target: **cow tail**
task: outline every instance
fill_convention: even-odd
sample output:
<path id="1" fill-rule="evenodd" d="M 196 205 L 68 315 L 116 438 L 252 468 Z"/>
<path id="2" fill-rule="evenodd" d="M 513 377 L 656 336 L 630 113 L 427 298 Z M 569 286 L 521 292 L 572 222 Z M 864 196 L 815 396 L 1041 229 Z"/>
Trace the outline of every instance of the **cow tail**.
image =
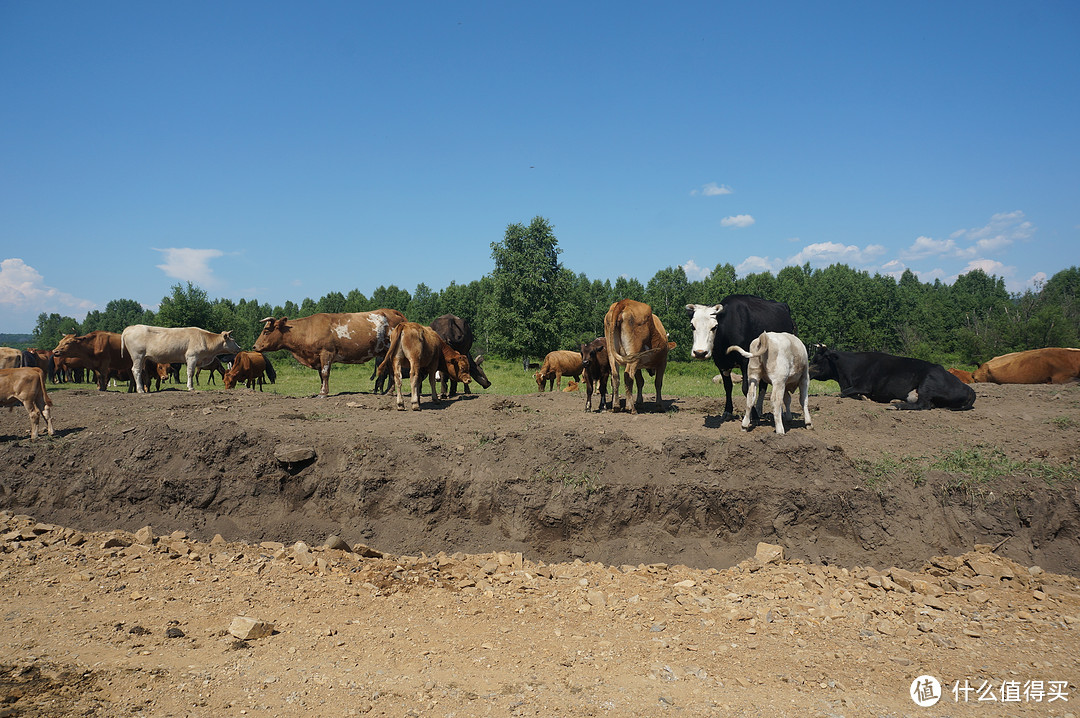
<path id="1" fill-rule="evenodd" d="M 44 371 L 40 371 L 38 375 L 39 388 L 44 398 L 44 402 L 46 406 L 52 406 L 52 402 L 47 392 L 46 387 L 44 381 Z"/>
<path id="2" fill-rule="evenodd" d="M 382 376 L 388 374 L 392 366 L 393 358 L 400 344 L 401 328 L 400 324 L 391 330 L 390 345 L 383 359 L 377 369 L 378 376 Z"/>
<path id="3" fill-rule="evenodd" d="M 728 347 L 726 353 L 731 353 L 736 352 L 748 359 L 755 356 L 748 351 L 737 345 L 733 345 Z"/>
<path id="4" fill-rule="evenodd" d="M 263 356 L 265 363 L 265 369 L 266 375 L 268 379 L 271 384 L 276 384 L 276 371 L 273 366 L 269 358 L 264 353 Z"/>
<path id="5" fill-rule="evenodd" d="M 125 338 L 123 332 L 121 335 L 121 358 L 127 353 L 130 357 L 130 352 L 126 348 Z"/>

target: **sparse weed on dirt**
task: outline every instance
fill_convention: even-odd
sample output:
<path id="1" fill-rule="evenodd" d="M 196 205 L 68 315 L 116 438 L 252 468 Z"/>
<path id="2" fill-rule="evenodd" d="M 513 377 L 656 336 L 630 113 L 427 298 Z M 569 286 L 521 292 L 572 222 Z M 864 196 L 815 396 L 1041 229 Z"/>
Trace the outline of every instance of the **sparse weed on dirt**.
<path id="1" fill-rule="evenodd" d="M 863 474 L 866 487 L 881 493 L 888 484 L 895 480 L 900 480 L 907 484 L 915 486 L 922 484 L 925 479 L 925 457 L 906 456 L 896 457 L 886 453 L 877 461 L 872 461 L 861 459 L 855 462 L 856 468 Z"/>
<path id="2" fill-rule="evenodd" d="M 1059 429 L 1064 430 L 1071 428 L 1077 425 L 1076 421 L 1073 417 L 1062 415 L 1049 420 L 1049 423 L 1053 426 Z"/>
<path id="3" fill-rule="evenodd" d="M 539 479 L 548 483 L 553 483 L 565 488 L 582 488 L 588 496 L 603 490 L 604 486 L 599 480 L 602 470 L 593 472 L 585 470 L 579 471 L 571 471 L 561 464 L 557 466 L 542 466 L 537 468 L 536 474 Z"/>

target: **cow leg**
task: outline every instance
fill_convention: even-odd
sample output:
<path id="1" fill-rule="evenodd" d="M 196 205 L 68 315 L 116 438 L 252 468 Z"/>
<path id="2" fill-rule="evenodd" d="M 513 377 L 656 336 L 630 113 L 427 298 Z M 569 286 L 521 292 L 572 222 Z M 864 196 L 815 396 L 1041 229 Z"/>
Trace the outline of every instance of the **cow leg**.
<path id="1" fill-rule="evenodd" d="M 33 398 L 27 399 L 22 402 L 28 413 L 30 424 L 30 437 L 31 441 L 37 440 L 38 434 L 38 423 L 40 415 L 40 411 Z"/>
<path id="2" fill-rule="evenodd" d="M 643 393 L 644 377 L 642 372 L 640 369 L 636 369 L 634 373 L 634 377 L 636 384 L 636 398 L 633 405 L 634 409 L 631 413 L 636 414 L 638 405 L 643 407 Z"/>
<path id="3" fill-rule="evenodd" d="M 593 382 L 587 374 L 585 380 L 586 392 L 586 396 L 585 411 L 591 411 L 591 406 L 593 390 Z"/>
<path id="4" fill-rule="evenodd" d="M 783 422 L 785 413 L 785 403 L 790 405 L 790 396 L 787 395 L 786 388 L 782 385 L 774 384 L 772 391 L 771 401 L 774 419 L 775 432 L 779 435 L 784 435 L 785 431 Z"/>
<path id="5" fill-rule="evenodd" d="M 655 393 L 655 403 L 658 408 L 662 408 L 662 400 L 661 393 L 664 375 L 666 367 L 664 368 L 660 368 L 656 370 L 654 381 Z"/>
<path id="6" fill-rule="evenodd" d="M 392 364 L 393 368 L 393 381 L 395 390 L 396 404 L 397 411 L 404 410 L 404 403 L 401 388 L 403 379 L 401 362 L 399 358 L 395 357 Z"/>
<path id="7" fill-rule="evenodd" d="M 804 374 L 800 381 L 799 392 L 800 390 L 800 401 L 802 409 L 804 424 L 806 428 L 812 427 L 812 422 L 808 402 L 809 391 L 808 393 L 809 383 L 808 374 Z"/>
<path id="8" fill-rule="evenodd" d="M 319 394 L 320 397 L 327 397 L 329 393 L 329 379 L 332 363 L 330 357 L 325 355 L 325 352 L 321 359 L 321 363 L 319 371 L 321 379 L 321 386 Z"/>
<path id="9" fill-rule="evenodd" d="M 749 379 L 746 397 L 746 407 L 741 425 L 743 431 L 748 431 L 752 422 L 752 408 L 757 400 L 757 396 L 760 390 L 759 381 L 755 379 Z"/>
<path id="10" fill-rule="evenodd" d="M 760 422 L 763 417 L 763 413 L 765 393 L 769 385 L 768 381 L 762 380 L 758 386 L 757 399 L 756 404 L 749 402 L 747 409 L 748 413 L 755 412 L 752 418 L 754 422 Z"/>
<path id="11" fill-rule="evenodd" d="M 186 358 L 187 370 L 187 382 L 186 386 L 188 391 L 194 391 L 194 380 L 195 374 L 198 369 L 196 357 L 191 355 Z"/>
<path id="12" fill-rule="evenodd" d="M 725 401 L 722 419 L 725 420 L 733 418 L 733 405 L 732 401 L 733 383 L 730 370 L 722 370 L 721 375 L 723 382 L 725 394 Z"/>

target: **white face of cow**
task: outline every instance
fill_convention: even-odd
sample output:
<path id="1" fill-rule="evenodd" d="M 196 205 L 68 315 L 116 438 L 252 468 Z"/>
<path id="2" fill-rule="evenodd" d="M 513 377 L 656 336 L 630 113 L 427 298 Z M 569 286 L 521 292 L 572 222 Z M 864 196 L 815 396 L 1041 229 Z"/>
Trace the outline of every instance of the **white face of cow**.
<path id="1" fill-rule="evenodd" d="M 710 306 L 689 303 L 686 307 L 693 329 L 692 356 L 696 359 L 707 359 L 712 356 L 715 334 L 718 323 L 717 317 L 723 310 L 723 306 L 719 304 Z"/>

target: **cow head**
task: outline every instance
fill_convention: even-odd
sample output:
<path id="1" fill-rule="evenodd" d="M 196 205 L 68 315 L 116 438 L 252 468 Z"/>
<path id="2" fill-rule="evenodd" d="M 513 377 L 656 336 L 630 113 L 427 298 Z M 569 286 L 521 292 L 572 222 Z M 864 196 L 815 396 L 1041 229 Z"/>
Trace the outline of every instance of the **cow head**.
<path id="1" fill-rule="evenodd" d="M 223 341 L 223 345 L 227 353 L 231 353 L 235 354 L 243 350 L 241 348 L 232 336 L 232 331 L 225 331 L 221 333 L 221 335 Z"/>
<path id="2" fill-rule="evenodd" d="M 289 329 L 287 316 L 280 319 L 272 317 L 267 317 L 259 321 L 264 325 L 262 330 L 256 340 L 252 350 L 257 352 L 272 351 L 283 348 L 283 340 L 285 332 Z"/>
<path id="3" fill-rule="evenodd" d="M 823 344 L 815 344 L 811 347 L 813 350 L 813 357 L 809 365 L 809 378 L 821 381 L 836 380 L 838 376 L 835 365 L 836 357 L 836 352 Z"/>
<path id="4" fill-rule="evenodd" d="M 712 356 L 715 339 L 720 316 L 724 309 L 722 304 L 711 305 L 687 304 L 685 308 L 693 329 L 692 357 L 696 359 L 707 359 Z"/>
<path id="5" fill-rule="evenodd" d="M 451 380 L 461 382 L 467 385 L 471 382 L 472 378 L 469 372 L 469 360 L 467 356 L 456 352 L 455 354 L 447 358 L 446 362 L 447 372 Z"/>
<path id="6" fill-rule="evenodd" d="M 231 390 L 236 384 L 237 377 L 237 373 L 230 370 L 224 375 L 223 380 L 224 388 L 227 390 Z"/>
<path id="7" fill-rule="evenodd" d="M 481 365 L 484 360 L 483 355 L 479 355 L 469 364 L 469 374 L 479 385 L 485 389 L 489 388 L 491 383 Z"/>
<path id="8" fill-rule="evenodd" d="M 77 338 L 75 334 L 65 334 L 54 349 L 53 352 L 54 357 L 63 357 L 68 351 Z"/>

